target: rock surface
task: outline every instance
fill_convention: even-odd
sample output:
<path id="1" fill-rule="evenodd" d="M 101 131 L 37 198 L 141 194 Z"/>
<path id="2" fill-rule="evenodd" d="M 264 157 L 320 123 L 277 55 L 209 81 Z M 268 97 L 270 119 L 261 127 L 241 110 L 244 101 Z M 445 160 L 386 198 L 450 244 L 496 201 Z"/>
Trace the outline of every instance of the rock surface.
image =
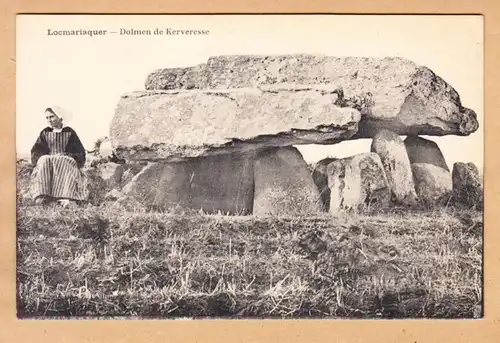
<path id="1" fill-rule="evenodd" d="M 328 177 L 327 166 L 332 162 L 339 159 L 330 157 L 319 161 L 315 165 L 312 174 L 313 179 L 320 193 L 320 196 L 324 211 L 328 212 L 329 210 L 331 193 L 328 184 Z"/>
<path id="2" fill-rule="evenodd" d="M 342 108 L 336 104 L 339 95 L 334 91 L 313 90 L 302 87 L 265 87 L 261 89 L 243 89 L 215 91 L 159 91 L 130 93 L 121 98 L 111 124 L 110 135 L 117 156 L 127 160 L 172 161 L 181 160 L 185 158 L 254 150 L 265 147 L 288 146 L 299 144 L 332 144 L 349 138 L 356 133 L 361 114 L 354 108 Z"/>
<path id="3" fill-rule="evenodd" d="M 404 142 L 411 165 L 415 163 L 419 163 L 431 164 L 449 171 L 449 169 L 444 157 L 438 145 L 433 141 L 429 140 L 416 136 L 408 136 Z"/>
<path id="4" fill-rule="evenodd" d="M 141 162 L 143 163 L 130 164 L 126 164 L 124 170 L 124 172 L 121 178 L 121 183 L 122 187 L 126 185 L 130 182 L 131 182 L 134 176 L 138 174 L 141 170 L 143 170 L 146 165 L 147 167 L 147 163 Z"/>
<path id="5" fill-rule="evenodd" d="M 209 58 L 207 62 L 190 68 L 176 68 L 156 70 L 147 77 L 145 86 L 147 90 L 184 89 L 216 89 L 253 88 L 263 85 L 291 84 L 296 85 L 326 85 L 330 89 L 341 90 L 341 98 L 342 106 L 356 108 L 363 114 L 364 119 L 360 124 L 359 131 L 354 138 L 371 138 L 380 129 L 384 128 L 401 135 L 468 135 L 477 130 L 478 124 L 475 112 L 462 106 L 459 95 L 454 88 L 428 68 L 399 57 L 376 58 L 360 57 L 342 57 L 296 54 L 292 55 L 242 55 L 216 56 Z"/>
<path id="6" fill-rule="evenodd" d="M 107 193 L 106 194 L 104 197 L 104 200 L 117 200 L 123 197 L 123 195 L 120 191 L 116 189 L 113 189 Z"/>
<path id="7" fill-rule="evenodd" d="M 252 212 L 253 200 L 253 161 L 252 156 L 238 156 L 234 154 L 221 155 L 197 158 L 179 162 L 171 163 L 158 162 L 149 164 L 140 172 L 122 189 L 122 193 L 141 204 L 147 208 L 159 210 L 178 207 L 197 210 L 203 210 L 208 213 L 247 214 Z"/>
<path id="8" fill-rule="evenodd" d="M 387 130 L 382 130 L 375 135 L 372 141 L 371 147 L 371 151 L 378 154 L 382 162 L 394 202 L 408 206 L 415 206 L 417 203 L 417 198 L 410 162 L 404 142 L 397 134 Z"/>
<path id="9" fill-rule="evenodd" d="M 428 163 L 413 163 L 411 166 L 417 195 L 422 203 L 431 204 L 438 202 L 445 196 L 450 195 L 452 190 L 452 178 L 450 172 L 444 169 Z"/>
<path id="10" fill-rule="evenodd" d="M 102 178 L 100 171 L 95 167 L 86 167 L 81 169 L 88 181 L 88 185 L 89 195 L 88 200 L 91 204 L 96 206 L 100 205 L 103 201 L 106 194 L 109 190 L 107 187 L 106 183 Z"/>
<path id="11" fill-rule="evenodd" d="M 98 152 L 101 159 L 108 160 L 108 161 L 112 159 L 113 157 L 113 149 L 111 141 L 109 138 L 106 138 L 100 143 Z"/>
<path id="12" fill-rule="evenodd" d="M 101 177 L 105 184 L 107 189 L 119 188 L 121 184 L 121 180 L 124 173 L 124 169 L 122 165 L 111 162 L 100 164 L 96 167 L 99 172 Z"/>
<path id="13" fill-rule="evenodd" d="M 368 208 L 385 208 L 390 204 L 391 196 L 388 184 L 380 158 L 376 153 L 365 153 L 331 162 L 327 165 L 328 183 L 331 192 L 329 210 L 334 215 L 344 211 L 362 212 Z"/>
<path id="14" fill-rule="evenodd" d="M 481 209 L 483 208 L 483 191 L 478 169 L 473 163 L 467 163 L 457 162 L 453 164 L 452 181 L 453 193 L 455 200 L 470 207 L 475 206 Z"/>
<path id="15" fill-rule="evenodd" d="M 307 165 L 299 151 L 293 147 L 288 147 L 284 148 L 272 148 L 258 153 L 255 158 L 254 167 L 254 191 L 253 214 L 259 216 L 273 215 L 278 216 L 301 215 L 311 215 L 318 214 L 322 211 L 320 198 L 318 190 L 312 178 Z"/>

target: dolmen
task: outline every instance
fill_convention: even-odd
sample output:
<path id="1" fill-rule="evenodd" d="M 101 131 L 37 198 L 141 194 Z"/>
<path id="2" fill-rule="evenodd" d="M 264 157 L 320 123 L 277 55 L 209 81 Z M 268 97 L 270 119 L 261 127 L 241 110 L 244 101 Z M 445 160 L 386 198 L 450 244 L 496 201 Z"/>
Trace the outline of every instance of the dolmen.
<path id="1" fill-rule="evenodd" d="M 128 163 L 140 162 L 148 164 L 122 189 L 124 195 L 152 209 L 166 209 L 178 206 L 207 212 L 237 215 L 312 215 L 326 211 L 335 214 L 344 211 L 359 211 L 369 207 L 384 207 L 394 203 L 411 206 L 422 198 L 434 199 L 450 189 L 452 182 L 450 171 L 437 148 L 418 136 L 469 135 L 479 129 L 475 111 L 462 106 L 459 95 L 452 87 L 428 68 L 402 58 L 336 57 L 298 54 L 262 56 L 252 55 L 213 56 L 205 63 L 191 67 L 159 69 L 147 76 L 144 90 L 124 94 L 120 99 L 110 126 L 110 141 L 114 154 Z M 312 173 L 296 146 L 306 144 L 329 145 L 362 138 L 372 138 L 371 151 L 344 159 L 331 159 L 320 161 Z"/>

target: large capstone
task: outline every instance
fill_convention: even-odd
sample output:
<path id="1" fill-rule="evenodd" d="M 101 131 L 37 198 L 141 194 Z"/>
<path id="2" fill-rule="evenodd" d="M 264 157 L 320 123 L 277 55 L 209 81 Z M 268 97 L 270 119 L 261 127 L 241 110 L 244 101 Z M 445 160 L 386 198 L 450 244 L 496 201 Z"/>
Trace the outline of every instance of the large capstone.
<path id="1" fill-rule="evenodd" d="M 348 139 L 357 132 L 360 114 L 357 109 L 338 106 L 339 95 L 334 91 L 327 91 L 302 87 L 263 87 L 259 89 L 240 89 L 213 91 L 204 90 L 186 91 L 156 91 L 131 93 L 121 98 L 111 125 L 110 134 L 117 156 L 127 160 L 174 161 L 192 157 L 208 156 L 233 152 L 243 153 L 269 147 L 281 147 L 299 144 L 332 144 Z"/>
<path id="2" fill-rule="evenodd" d="M 363 114 L 358 133 L 352 138 L 372 138 L 378 130 L 385 128 L 399 135 L 468 135 L 478 129 L 478 121 L 474 111 L 462 106 L 459 95 L 455 89 L 430 69 L 403 58 L 397 57 L 376 58 L 372 57 L 342 57 L 296 54 L 294 55 L 273 55 L 269 56 L 247 55 L 216 56 L 209 58 L 207 62 L 193 67 L 160 69 L 148 75 L 145 86 L 149 90 L 182 89 L 218 89 L 257 88 L 263 85 L 291 84 L 312 87 L 326 86 L 329 90 L 336 89 L 341 96 L 338 102 L 342 107 L 355 108 Z"/>
<path id="3" fill-rule="evenodd" d="M 254 191 L 253 214 L 266 216 L 267 215 L 282 216 L 299 215 L 311 215 L 318 214 L 322 211 L 319 193 L 307 165 L 299 151 L 293 147 L 288 147 L 284 148 L 272 148 L 258 153 L 255 159 L 254 166 L 254 180 L 255 186 Z"/>

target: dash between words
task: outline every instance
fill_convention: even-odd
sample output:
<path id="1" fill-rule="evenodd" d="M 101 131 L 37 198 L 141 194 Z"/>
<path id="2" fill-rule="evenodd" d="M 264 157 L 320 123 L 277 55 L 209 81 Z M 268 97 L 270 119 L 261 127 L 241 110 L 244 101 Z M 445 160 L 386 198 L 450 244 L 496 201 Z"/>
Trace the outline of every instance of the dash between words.
<path id="1" fill-rule="evenodd" d="M 83 29 L 69 30 L 61 30 L 47 29 L 47 35 L 52 36 L 102 36 L 110 34 L 129 35 L 196 35 L 207 35 L 211 32 L 209 30 L 191 29 L 170 29 L 172 28 L 161 29 L 157 28 L 153 30 L 147 29 L 140 30 L 138 29 L 126 29 L 122 28 L 118 31 L 102 30 L 87 30 Z"/>

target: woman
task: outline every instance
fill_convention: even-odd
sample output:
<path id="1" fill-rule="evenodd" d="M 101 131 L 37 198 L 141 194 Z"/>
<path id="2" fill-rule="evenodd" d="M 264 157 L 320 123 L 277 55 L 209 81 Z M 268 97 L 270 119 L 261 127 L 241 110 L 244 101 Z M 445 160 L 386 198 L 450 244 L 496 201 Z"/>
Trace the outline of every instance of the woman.
<path id="1" fill-rule="evenodd" d="M 56 105 L 45 109 L 45 117 L 50 125 L 42 130 L 31 151 L 31 162 L 35 167 L 32 176 L 32 193 L 36 204 L 46 204 L 52 201 L 58 201 L 61 205 L 65 207 L 72 203 L 84 201 L 88 196 L 87 191 L 86 178 L 80 169 L 84 166 L 86 158 L 85 150 L 76 132 L 70 127 L 64 125 L 64 119 L 67 118 L 67 113 Z"/>

